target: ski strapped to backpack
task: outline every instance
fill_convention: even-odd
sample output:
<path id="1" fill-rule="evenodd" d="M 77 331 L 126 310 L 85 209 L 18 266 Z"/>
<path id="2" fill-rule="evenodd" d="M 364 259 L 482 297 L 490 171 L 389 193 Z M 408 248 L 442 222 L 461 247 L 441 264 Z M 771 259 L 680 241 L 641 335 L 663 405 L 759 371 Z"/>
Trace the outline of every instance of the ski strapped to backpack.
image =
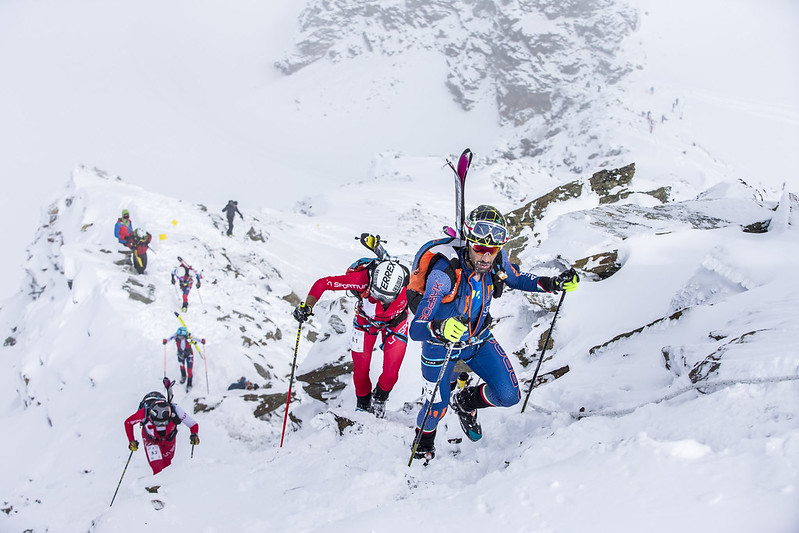
<path id="1" fill-rule="evenodd" d="M 179 261 L 181 267 L 183 267 L 186 271 L 187 275 L 190 275 L 190 272 L 194 272 L 198 279 L 198 281 L 202 279 L 203 277 L 201 273 L 196 270 L 190 265 L 185 262 L 180 256 L 177 256 L 177 260 Z"/>
<path id="2" fill-rule="evenodd" d="M 377 258 L 370 258 L 366 257 L 358 259 L 349 266 L 346 271 L 347 274 L 358 271 L 367 270 L 370 281 L 377 265 L 384 261 L 392 261 L 405 271 L 405 279 L 410 279 L 410 273 L 407 267 L 401 263 L 397 258 L 390 256 L 381 244 L 387 241 L 381 241 L 380 235 L 372 235 L 368 233 L 362 233 L 360 237 L 356 237 L 364 246 L 375 254 Z M 372 327 L 382 328 L 386 326 L 391 327 L 395 327 L 404 321 L 407 317 L 407 309 L 390 320 L 385 322 L 377 321 L 368 316 L 362 309 L 362 305 L 363 299 L 368 298 L 370 294 L 369 285 L 367 288 L 360 292 L 350 289 L 347 293 L 358 298 L 358 303 L 356 307 L 358 314 L 368 322 Z"/>
<path id="3" fill-rule="evenodd" d="M 446 260 L 448 264 L 444 271 L 449 276 L 451 283 L 451 291 L 443 298 L 442 303 L 449 303 L 456 298 L 461 280 L 462 268 L 458 251 L 466 245 L 464 233 L 465 219 L 465 185 L 467 174 L 471 164 L 473 155 L 470 149 L 466 148 L 459 158 L 457 167 L 447 159 L 447 165 L 453 170 L 455 181 L 455 228 L 444 227 L 445 237 L 429 241 L 420 248 L 414 259 L 411 270 L 410 281 L 406 293 L 410 310 L 415 314 L 424 293 L 428 275 L 434 264 L 440 259 Z M 502 267 L 502 254 L 498 254 L 494 261 L 491 271 L 493 286 L 493 298 L 499 298 L 502 294 L 507 276 Z"/>
<path id="4" fill-rule="evenodd" d="M 408 313 L 407 308 L 390 320 L 383 322 L 374 320 L 365 313 L 362 308 L 364 299 L 370 295 L 368 285 L 367 288 L 360 292 L 350 289 L 347 293 L 358 298 L 358 302 L 356 306 L 357 313 L 373 327 L 382 328 L 386 326 L 390 327 L 395 327 L 404 321 L 407 317 Z M 370 279 L 372 274 L 380 260 L 373 258 L 360 258 L 350 265 L 345 273 L 349 273 L 362 270 L 368 270 Z M 398 262 L 400 267 L 407 270 L 408 268 Z"/>

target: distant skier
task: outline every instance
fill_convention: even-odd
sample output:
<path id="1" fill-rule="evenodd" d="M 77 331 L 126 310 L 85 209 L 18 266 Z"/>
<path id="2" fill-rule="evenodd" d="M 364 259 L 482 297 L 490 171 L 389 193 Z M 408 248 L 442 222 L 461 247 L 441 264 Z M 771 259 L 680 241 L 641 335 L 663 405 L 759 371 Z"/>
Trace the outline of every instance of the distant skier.
<path id="1" fill-rule="evenodd" d="M 353 333 L 350 347 L 354 365 L 353 378 L 357 400 L 356 410 L 369 411 L 379 418 L 384 417 L 385 405 L 391 391 L 398 380 L 399 370 L 406 352 L 408 327 L 408 307 L 406 295 L 406 287 L 409 274 L 406 267 L 395 261 L 374 259 L 349 270 L 346 274 L 321 278 L 314 283 L 306 299 L 295 308 L 293 315 L 296 320 L 303 323 L 310 316 L 314 305 L 326 290 L 348 290 L 357 295 L 358 299 L 353 325 Z M 383 363 L 382 372 L 373 391 L 370 377 L 370 364 L 373 348 L 378 335 L 382 335 Z"/>
<path id="2" fill-rule="evenodd" d="M 182 293 L 182 310 L 183 312 L 187 311 L 188 305 L 188 295 L 196 278 L 198 290 L 201 286 L 201 276 L 192 267 L 181 261 L 181 264 L 174 269 L 171 274 L 171 284 L 174 285 L 178 280 L 178 285 Z"/>
<path id="3" fill-rule="evenodd" d="M 114 235 L 120 244 L 127 245 L 127 238 L 132 232 L 132 223 L 128 209 L 122 209 L 121 216 L 117 221 L 114 228 Z"/>
<path id="4" fill-rule="evenodd" d="M 435 402 L 423 429 L 419 427 L 427 410 L 429 397 L 418 414 L 416 432 L 424 431 L 414 457 L 430 459 L 436 455 L 434 443 L 437 426 L 450 405 L 458 415 L 461 427 L 473 442 L 481 438 L 482 430 L 477 418 L 477 409 L 496 406 L 507 407 L 517 404 L 520 399 L 519 383 L 510 361 L 488 328 L 491 299 L 500 283 L 527 292 L 555 292 L 576 290 L 579 279 L 573 270 L 566 271 L 557 277 L 539 277 L 519 271 L 518 266 L 510 263 L 506 252 L 500 249 L 509 239 L 503 215 L 494 207 L 481 205 L 469 213 L 464 225 L 465 244 L 456 240 L 447 248 L 440 248 L 429 264 L 423 294 L 410 327 L 410 338 L 423 342 L 421 361 L 422 374 L 429 387 L 431 395 L 450 343 L 454 348 L 439 387 L 440 399 Z M 484 382 L 477 386 L 468 386 L 452 394 L 455 377 L 453 370 L 458 359 L 467 364 Z"/>
<path id="5" fill-rule="evenodd" d="M 235 214 L 238 214 L 243 221 L 243 217 L 238 209 L 237 205 L 237 201 L 230 200 L 226 206 L 221 210 L 226 213 L 228 224 L 227 236 L 232 236 L 233 227 L 233 223 Z"/>
<path id="6" fill-rule="evenodd" d="M 177 356 L 180 368 L 181 375 L 180 384 L 186 383 L 186 389 L 187 393 L 192 387 L 193 373 L 193 358 L 194 354 L 192 345 L 196 346 L 195 340 L 185 327 L 180 326 L 177 330 L 176 333 L 167 339 L 163 339 L 163 344 L 167 344 L 170 341 L 175 340 L 177 352 Z M 205 344 L 205 339 L 201 339 L 201 343 Z"/>
<path id="7" fill-rule="evenodd" d="M 154 475 L 170 465 L 174 456 L 178 426 L 182 423 L 190 429 L 190 444 L 199 445 L 198 423 L 181 407 L 171 402 L 171 383 L 166 377 L 164 381 L 167 386 L 168 399 L 158 392 L 152 392 L 145 396 L 136 412 L 125 420 L 124 426 L 129 443 L 129 449 L 134 452 L 138 450 L 139 442 L 135 440 L 133 428 L 137 424 L 141 424 L 141 436 L 146 453 L 147 459 Z"/>
<path id="8" fill-rule="evenodd" d="M 147 252 L 152 239 L 151 234 L 142 229 L 138 228 L 126 238 L 126 246 L 134 251 L 132 260 L 134 268 L 139 274 L 143 274 L 147 266 Z"/>

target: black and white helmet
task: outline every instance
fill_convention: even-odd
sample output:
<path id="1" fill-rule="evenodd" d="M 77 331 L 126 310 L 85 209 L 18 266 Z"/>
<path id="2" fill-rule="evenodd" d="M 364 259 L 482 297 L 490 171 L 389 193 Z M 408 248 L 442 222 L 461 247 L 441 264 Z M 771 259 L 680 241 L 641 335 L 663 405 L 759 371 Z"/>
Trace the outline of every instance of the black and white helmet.
<path id="1" fill-rule="evenodd" d="M 158 427 L 162 427 L 166 426 L 172 416 L 172 412 L 170 404 L 165 400 L 156 400 L 151 406 L 148 414 L 151 421 Z"/>
<path id="2" fill-rule="evenodd" d="M 388 304 L 394 301 L 409 281 L 409 273 L 407 267 L 396 261 L 386 260 L 377 264 L 372 271 L 371 275 L 369 291 L 372 297 L 384 304 Z"/>

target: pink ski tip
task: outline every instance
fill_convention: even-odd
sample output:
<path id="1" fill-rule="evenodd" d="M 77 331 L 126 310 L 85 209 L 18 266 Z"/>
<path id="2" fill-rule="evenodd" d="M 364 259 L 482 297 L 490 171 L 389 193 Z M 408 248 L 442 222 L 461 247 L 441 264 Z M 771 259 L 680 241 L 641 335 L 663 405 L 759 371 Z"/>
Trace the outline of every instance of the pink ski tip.
<path id="1" fill-rule="evenodd" d="M 459 160 L 458 164 L 457 173 L 462 180 L 464 179 L 471 163 L 472 155 L 471 151 L 467 148 L 462 154 Z"/>

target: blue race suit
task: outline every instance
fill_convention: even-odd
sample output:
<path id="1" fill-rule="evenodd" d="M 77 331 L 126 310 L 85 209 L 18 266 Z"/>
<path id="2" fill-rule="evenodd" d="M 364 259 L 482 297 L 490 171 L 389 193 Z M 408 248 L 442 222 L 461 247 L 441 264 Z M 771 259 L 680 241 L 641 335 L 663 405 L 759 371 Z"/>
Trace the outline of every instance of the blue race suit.
<path id="1" fill-rule="evenodd" d="M 518 381 L 510 361 L 490 331 L 484 326 L 489 310 L 494 288 L 491 273 L 480 274 L 470 268 L 465 256 L 468 252 L 467 248 L 461 248 L 458 253 L 462 270 L 457 294 L 452 302 L 442 303 L 442 299 L 453 290 L 451 278 L 445 271 L 449 263 L 440 257 L 433 265 L 428 275 L 424 293 L 409 331 L 411 339 L 423 342 L 421 362 L 422 375 L 428 384 L 431 392 L 446 357 L 447 346 L 432 333 L 432 321 L 444 320 L 451 317 L 466 316 L 469 320 L 468 329 L 452 352 L 450 360 L 442 377 L 439 393 L 423 429 L 425 433 L 433 432 L 444 415 L 449 402 L 454 366 L 459 359 L 464 362 L 486 383 L 478 390 L 485 406 L 498 406 L 507 407 L 517 404 L 521 397 Z M 538 277 L 528 273 L 520 273 L 517 265 L 510 264 L 505 251 L 501 250 L 501 265 L 507 276 L 505 282 L 508 287 L 529 292 L 547 292 L 539 283 Z M 428 406 L 429 396 L 417 417 L 417 427 L 421 425 Z"/>

